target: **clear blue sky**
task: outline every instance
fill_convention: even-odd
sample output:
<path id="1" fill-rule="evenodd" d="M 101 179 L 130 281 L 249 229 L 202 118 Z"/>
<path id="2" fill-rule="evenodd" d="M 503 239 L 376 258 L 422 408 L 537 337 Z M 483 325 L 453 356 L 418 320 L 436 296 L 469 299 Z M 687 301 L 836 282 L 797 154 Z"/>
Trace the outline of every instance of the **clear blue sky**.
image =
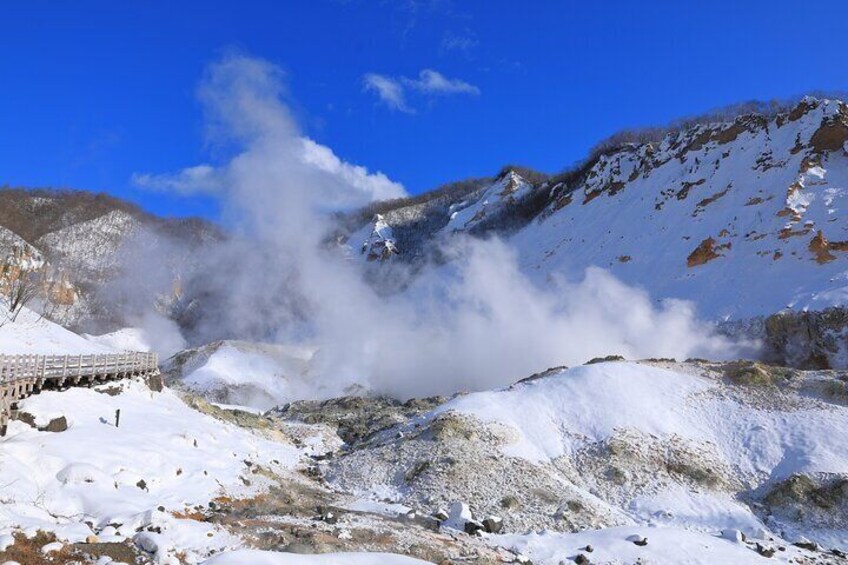
<path id="1" fill-rule="evenodd" d="M 388 0 L 233 1 L 55 2 L 30 1 L 2 3 L 0 61 L 0 184 L 71 187 L 105 191 L 137 201 L 151 211 L 168 214 L 213 214 L 206 203 L 146 194 L 131 185 L 132 172 L 166 172 L 210 160 L 203 147 L 202 112 L 194 93 L 205 66 L 233 46 L 284 67 L 303 131 L 347 160 L 385 173 L 415 193 L 464 177 L 491 174 L 510 161 L 554 173 L 577 160 L 597 141 L 623 127 L 661 124 L 682 116 L 749 99 L 782 98 L 812 90 L 841 90 L 848 87 L 846 68 L 848 5 L 843 1 L 627 2 Z M 364 89 L 364 77 L 373 72 L 404 88 L 403 107 L 381 103 L 377 91 Z M 418 75 L 429 68 L 452 80 L 453 93 L 428 93 Z"/>

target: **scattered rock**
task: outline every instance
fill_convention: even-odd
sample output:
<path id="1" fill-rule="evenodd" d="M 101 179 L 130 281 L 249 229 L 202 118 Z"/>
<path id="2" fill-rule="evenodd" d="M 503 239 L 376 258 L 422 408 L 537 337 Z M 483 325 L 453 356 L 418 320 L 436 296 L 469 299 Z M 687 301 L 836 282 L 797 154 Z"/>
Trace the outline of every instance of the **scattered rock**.
<path id="1" fill-rule="evenodd" d="M 759 555 L 769 558 L 773 557 L 776 551 L 773 547 L 769 546 L 765 546 L 759 543 L 756 543 L 756 550 Z"/>
<path id="2" fill-rule="evenodd" d="M 162 392 L 164 388 L 164 381 L 162 375 L 158 373 L 144 377 L 144 381 L 147 386 L 151 390 L 155 392 Z"/>
<path id="3" fill-rule="evenodd" d="M 99 539 L 95 534 L 94 536 L 93 534 L 86 537 L 86 543 L 88 544 L 92 544 L 99 543 Z"/>
<path id="4" fill-rule="evenodd" d="M 65 416 L 60 416 L 60 417 L 49 420 L 51 421 L 45 426 L 37 428 L 39 431 L 54 432 L 54 433 L 63 432 L 68 429 L 68 425 L 67 420 Z"/>
<path id="5" fill-rule="evenodd" d="M 818 551 L 818 544 L 802 536 L 791 544 L 795 546 L 809 551 Z"/>
<path id="6" fill-rule="evenodd" d="M 648 542 L 646 538 L 637 534 L 629 536 L 625 539 L 631 542 L 638 546 L 646 546 Z"/>
<path id="7" fill-rule="evenodd" d="M 608 355 L 604 357 L 597 357 L 590 360 L 585 363 L 585 365 L 589 365 L 607 362 L 625 361 L 624 357 L 620 355 Z"/>
<path id="8" fill-rule="evenodd" d="M 584 546 L 586 547 L 581 548 L 581 551 L 584 551 L 588 553 L 592 553 L 593 551 L 593 547 L 590 545 Z"/>
<path id="9" fill-rule="evenodd" d="M 480 532 L 485 530 L 484 524 L 472 519 L 465 522 L 463 526 L 463 530 L 470 535 L 475 535 Z"/>
<path id="10" fill-rule="evenodd" d="M 702 265 L 720 256 L 716 251 L 716 240 L 710 237 L 705 239 L 693 250 L 687 258 L 687 267 L 691 268 Z"/>
<path id="11" fill-rule="evenodd" d="M 149 491 L 145 480 L 141 479 L 136 484 L 137 487 L 142 490 L 150 492 Z"/>
<path id="12" fill-rule="evenodd" d="M 338 523 L 339 518 L 338 514 L 335 510 L 323 507 L 319 507 L 318 510 L 319 516 L 319 520 L 331 525 Z"/>
<path id="13" fill-rule="evenodd" d="M 498 533 L 502 530 L 503 524 L 503 520 L 499 517 L 494 516 L 490 516 L 485 518 L 482 523 L 485 531 L 488 533 Z"/>
<path id="14" fill-rule="evenodd" d="M 574 562 L 579 565 L 590 565 L 590 561 L 588 557 L 583 554 L 579 554 L 574 558 Z"/>

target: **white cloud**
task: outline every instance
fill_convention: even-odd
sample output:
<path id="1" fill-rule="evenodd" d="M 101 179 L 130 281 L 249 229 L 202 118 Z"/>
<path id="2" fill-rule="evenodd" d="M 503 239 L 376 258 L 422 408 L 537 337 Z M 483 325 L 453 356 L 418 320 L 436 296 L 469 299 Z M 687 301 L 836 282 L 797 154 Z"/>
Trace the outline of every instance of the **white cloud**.
<path id="1" fill-rule="evenodd" d="M 338 210 L 358 207 L 376 200 L 406 196 L 405 188 L 380 172 L 370 173 L 367 168 L 343 161 L 329 148 L 303 136 L 284 99 L 285 91 L 282 70 L 267 61 L 239 55 L 229 55 L 209 67 L 199 90 L 210 134 L 235 140 L 246 149 L 227 163 L 218 167 L 206 164 L 188 167 L 173 173 L 159 174 L 137 173 L 132 176 L 133 183 L 143 188 L 187 194 L 212 194 L 225 197 L 237 187 L 246 185 L 242 178 L 245 173 L 241 169 L 257 161 L 256 169 L 266 171 L 266 181 L 270 182 L 272 170 L 278 177 L 276 187 L 292 185 L 291 192 L 325 210 Z"/>
<path id="2" fill-rule="evenodd" d="M 420 71 L 418 78 L 394 77 L 372 73 L 364 75 L 365 90 L 376 92 L 381 102 L 391 109 L 414 114 L 414 110 L 407 102 L 407 91 L 411 90 L 425 96 L 452 95 L 456 94 L 479 95 L 481 91 L 478 87 L 460 79 L 451 79 L 432 69 L 425 69 Z"/>
<path id="3" fill-rule="evenodd" d="M 406 102 L 404 88 L 397 79 L 374 73 L 368 73 L 363 78 L 366 90 L 375 91 L 379 97 L 380 101 L 392 109 L 414 114 L 414 110 L 408 106 Z"/>
<path id="4" fill-rule="evenodd" d="M 136 173 L 132 175 L 132 182 L 139 187 L 156 191 L 172 191 L 183 194 L 216 193 L 220 187 L 221 179 L 215 168 L 207 164 L 203 164 L 186 168 L 174 174 L 162 174 Z"/>
<path id="5" fill-rule="evenodd" d="M 437 71 L 430 69 L 425 69 L 419 72 L 419 79 L 414 79 L 402 78 L 404 84 L 421 92 L 431 94 L 463 94 L 480 95 L 480 88 L 459 79 L 449 79 Z"/>
<path id="6" fill-rule="evenodd" d="M 467 57 L 476 49 L 479 44 L 479 40 L 474 35 L 471 31 L 466 29 L 464 33 L 458 34 L 448 32 L 443 37 L 440 46 L 440 53 L 445 54 L 453 52 L 457 52 Z"/>

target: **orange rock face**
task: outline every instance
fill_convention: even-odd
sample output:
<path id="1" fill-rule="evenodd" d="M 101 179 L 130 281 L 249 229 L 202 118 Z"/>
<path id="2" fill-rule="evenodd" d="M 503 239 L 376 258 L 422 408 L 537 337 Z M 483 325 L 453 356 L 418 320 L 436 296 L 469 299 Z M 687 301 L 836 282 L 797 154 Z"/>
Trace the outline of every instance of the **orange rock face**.
<path id="1" fill-rule="evenodd" d="M 690 254 L 687 259 L 687 266 L 690 268 L 702 265 L 720 256 L 716 251 L 715 246 L 715 241 L 711 236 L 701 242 Z"/>

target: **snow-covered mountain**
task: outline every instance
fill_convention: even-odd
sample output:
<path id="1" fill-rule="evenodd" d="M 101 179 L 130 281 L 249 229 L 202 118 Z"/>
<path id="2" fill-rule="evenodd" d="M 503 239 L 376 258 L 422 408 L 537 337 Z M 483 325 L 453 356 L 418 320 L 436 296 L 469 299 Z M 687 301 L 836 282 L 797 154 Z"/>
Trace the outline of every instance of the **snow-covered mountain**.
<path id="1" fill-rule="evenodd" d="M 222 231 L 210 223 L 195 219 L 163 219 L 144 212 L 132 204 L 110 196 L 82 191 L 31 190 L 5 188 L 0 191 L 0 260 L 5 264 L 8 260 L 38 262 L 39 282 L 47 289 L 40 308 L 49 317 L 66 325 L 91 329 L 118 329 L 113 323 L 120 321 L 120 305 L 110 304 L 97 295 L 98 288 L 114 279 L 127 262 L 131 243 L 137 247 L 156 248 L 157 256 L 163 265 L 173 265 L 186 259 L 192 250 L 208 242 L 220 240 Z M 179 286 L 174 273 L 174 287 Z"/>
<path id="2" fill-rule="evenodd" d="M 491 184 L 456 201 L 426 208 L 384 210 L 378 219 L 351 234 L 349 246 L 371 245 L 363 233 L 392 231 L 392 246 L 399 251 L 385 258 L 414 261 L 457 233 L 498 234 L 516 250 L 523 272 L 543 286 L 557 276 L 577 278 L 590 266 L 602 267 L 627 284 L 642 287 L 655 299 L 676 298 L 694 301 L 700 316 L 711 321 L 737 323 L 782 312 L 819 311 L 848 302 L 848 109 L 844 101 L 808 97 L 781 112 L 740 114 L 734 118 L 714 119 L 672 129 L 650 141 L 614 143 L 599 149 L 581 166 L 551 178 L 529 182 L 518 169 L 506 170 Z M 406 226 L 437 224 L 435 229 L 409 231 Z M 830 350 L 824 357 L 844 355 Z"/>

